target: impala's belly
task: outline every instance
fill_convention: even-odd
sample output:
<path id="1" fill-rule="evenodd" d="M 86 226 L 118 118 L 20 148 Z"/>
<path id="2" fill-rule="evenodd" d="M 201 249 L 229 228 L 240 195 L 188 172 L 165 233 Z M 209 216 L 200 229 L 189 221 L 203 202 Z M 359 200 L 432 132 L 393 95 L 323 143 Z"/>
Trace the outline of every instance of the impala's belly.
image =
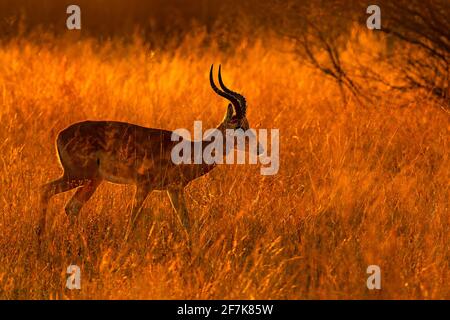
<path id="1" fill-rule="evenodd" d="M 98 156 L 98 172 L 101 177 L 105 180 L 115 183 L 124 184 L 133 184 L 137 183 L 139 174 L 133 161 L 124 161 L 113 155 L 109 154 L 100 153 Z"/>

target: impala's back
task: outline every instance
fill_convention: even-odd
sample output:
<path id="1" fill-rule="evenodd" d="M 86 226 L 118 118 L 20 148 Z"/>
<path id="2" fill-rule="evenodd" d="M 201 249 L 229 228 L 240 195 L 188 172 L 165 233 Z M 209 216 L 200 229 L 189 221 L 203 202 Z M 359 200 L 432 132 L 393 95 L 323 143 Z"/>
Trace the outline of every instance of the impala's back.
<path id="1" fill-rule="evenodd" d="M 74 124 L 60 132 L 57 141 L 57 147 L 61 163 L 66 173 L 72 179 L 96 178 L 122 184 L 137 184 L 146 182 L 162 187 L 172 182 L 177 174 L 177 170 L 171 160 L 170 153 L 175 142 L 171 141 L 171 131 L 141 127 L 133 124 L 111 121 L 86 121 Z"/>

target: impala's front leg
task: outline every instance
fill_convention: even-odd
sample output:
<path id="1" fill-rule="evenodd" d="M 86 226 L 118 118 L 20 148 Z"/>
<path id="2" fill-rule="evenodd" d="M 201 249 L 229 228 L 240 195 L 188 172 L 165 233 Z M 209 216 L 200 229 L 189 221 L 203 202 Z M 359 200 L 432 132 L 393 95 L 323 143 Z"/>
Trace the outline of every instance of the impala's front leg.
<path id="1" fill-rule="evenodd" d="M 178 215 L 181 222 L 188 234 L 190 233 L 190 221 L 183 190 L 184 189 L 168 189 L 167 192 L 169 196 L 172 205 L 174 209 Z"/>
<path id="2" fill-rule="evenodd" d="M 127 232 L 125 238 L 125 240 L 127 240 L 139 221 L 140 215 L 142 210 L 143 204 L 147 196 L 150 192 L 151 191 L 151 187 L 147 184 L 143 183 L 145 184 L 138 184 L 136 189 L 134 201 L 132 211 L 130 218 Z"/>

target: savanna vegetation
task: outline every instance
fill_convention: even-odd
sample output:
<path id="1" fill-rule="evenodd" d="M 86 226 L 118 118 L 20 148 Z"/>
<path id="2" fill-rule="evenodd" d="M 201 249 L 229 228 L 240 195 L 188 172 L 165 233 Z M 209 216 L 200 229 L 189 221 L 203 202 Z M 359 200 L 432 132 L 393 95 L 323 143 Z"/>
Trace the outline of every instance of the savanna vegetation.
<path id="1" fill-rule="evenodd" d="M 429 299 L 450 299 L 450 158 L 450 127 L 448 101 L 448 37 L 441 35 L 434 38 L 443 43 L 423 42 L 434 51 L 417 49 L 415 44 L 395 37 L 392 33 L 367 30 L 364 9 L 357 20 L 332 21 L 341 27 L 336 34 L 324 33 L 311 17 L 304 28 L 289 20 L 279 26 L 266 18 L 268 10 L 282 20 L 277 1 L 260 11 L 251 13 L 245 4 L 240 11 L 233 1 L 222 3 L 196 1 L 196 5 L 168 12 L 177 2 L 148 1 L 145 5 L 129 0 L 127 9 L 113 1 L 80 1 L 84 22 L 81 32 L 65 30 L 65 2 L 47 1 L 42 8 L 33 1 L 23 1 L 21 6 L 3 0 L 2 38 L 0 48 L 0 299 Z M 55 150 L 56 133 L 74 122 L 89 119 L 119 120 L 162 129 L 192 128 L 194 120 L 203 120 L 204 128 L 218 125 L 228 105 L 210 89 L 208 76 L 211 63 L 222 63 L 225 83 L 247 97 L 249 122 L 252 128 L 278 128 L 280 132 L 280 171 L 274 176 L 261 176 L 258 165 L 222 165 L 189 185 L 186 195 L 193 225 L 191 246 L 187 246 L 186 237 L 165 193 L 154 192 L 146 199 L 143 223 L 138 227 L 136 241 L 123 243 L 134 188 L 104 183 L 80 213 L 77 226 L 69 226 L 63 207 L 71 192 L 52 198 L 44 245 L 38 249 L 35 231 L 39 214 L 39 186 L 62 174 Z M 379 265 L 382 272 L 382 290 L 367 290 L 367 266 Z M 73 263 L 81 268 L 81 290 L 66 290 L 67 267 Z M 116 17 L 97 21 L 89 9 Z M 299 27 L 308 36 L 299 38 Z M 125 23 L 116 18 L 122 11 Z M 442 30 L 431 24 L 430 30 Z"/>

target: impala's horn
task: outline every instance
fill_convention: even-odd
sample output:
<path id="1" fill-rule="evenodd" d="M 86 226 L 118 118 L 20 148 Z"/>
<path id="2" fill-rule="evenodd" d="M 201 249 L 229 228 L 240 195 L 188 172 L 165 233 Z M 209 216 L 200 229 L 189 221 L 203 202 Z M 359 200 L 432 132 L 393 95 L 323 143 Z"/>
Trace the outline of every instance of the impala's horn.
<path id="1" fill-rule="evenodd" d="M 213 64 L 211 65 L 210 74 L 210 84 L 215 93 L 222 97 L 223 97 L 230 101 L 234 107 L 236 114 L 240 119 L 242 114 L 241 110 L 241 106 L 240 102 L 237 97 L 229 93 L 220 90 L 215 84 L 213 78 Z M 220 71 L 219 73 L 219 80 L 220 78 Z"/>
<path id="2" fill-rule="evenodd" d="M 223 82 L 221 74 L 221 65 L 219 65 L 218 77 L 219 83 L 223 91 L 228 94 L 233 96 L 234 97 L 239 101 L 240 111 L 236 110 L 236 113 L 239 119 L 245 117 L 246 113 L 246 101 L 245 97 L 227 88 Z"/>

